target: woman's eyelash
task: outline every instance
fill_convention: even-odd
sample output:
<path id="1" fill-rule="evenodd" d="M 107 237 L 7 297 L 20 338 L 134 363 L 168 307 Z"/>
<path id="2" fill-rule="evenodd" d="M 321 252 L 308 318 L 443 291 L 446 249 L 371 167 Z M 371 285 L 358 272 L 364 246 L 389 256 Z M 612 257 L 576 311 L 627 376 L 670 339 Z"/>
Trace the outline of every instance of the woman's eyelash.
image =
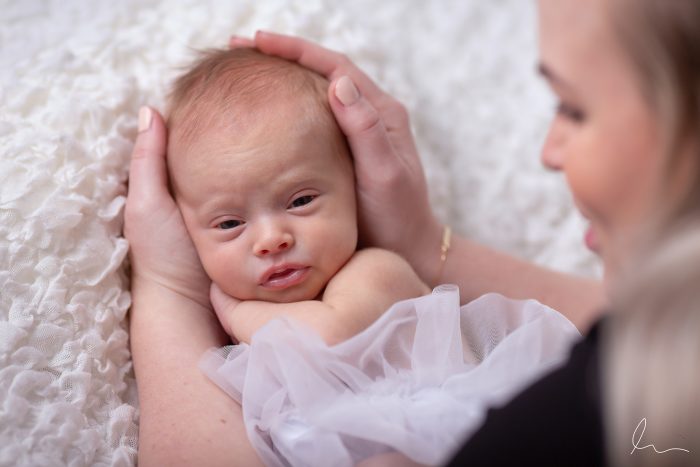
<path id="1" fill-rule="evenodd" d="M 565 103 L 559 103 L 556 108 L 556 113 L 574 122 L 581 123 L 585 118 L 585 114 L 579 109 Z"/>
<path id="2" fill-rule="evenodd" d="M 316 197 L 316 195 L 305 195 L 294 199 L 290 205 L 290 208 L 294 208 L 303 206 L 308 204 L 313 201 Z"/>

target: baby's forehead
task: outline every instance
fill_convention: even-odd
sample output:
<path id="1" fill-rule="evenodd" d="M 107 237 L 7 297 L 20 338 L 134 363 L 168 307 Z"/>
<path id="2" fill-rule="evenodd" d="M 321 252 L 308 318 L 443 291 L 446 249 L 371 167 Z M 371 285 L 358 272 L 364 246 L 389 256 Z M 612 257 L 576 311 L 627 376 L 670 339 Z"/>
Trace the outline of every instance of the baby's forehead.
<path id="1" fill-rule="evenodd" d="M 215 118 L 212 124 L 208 125 L 199 132 L 190 134 L 187 141 L 174 135 L 169 156 L 173 159 L 171 165 L 173 176 L 177 178 L 183 178 L 183 182 L 192 175 L 203 172 L 210 173 L 218 167 L 228 169 L 240 164 L 257 163 L 274 164 L 274 162 L 283 163 L 283 159 L 299 157 L 328 159 L 328 162 L 345 164 L 350 157 L 344 142 L 344 138 L 335 124 L 303 113 L 298 106 L 288 103 L 278 103 L 273 106 L 252 112 L 228 112 Z"/>
<path id="2" fill-rule="evenodd" d="M 277 90 L 267 94 L 258 94 L 254 96 L 238 96 L 215 100 L 201 99 L 184 104 L 179 109 L 179 118 L 170 122 L 170 129 L 171 142 L 179 146 L 187 146 L 204 138 L 210 138 L 214 135 L 230 133 L 241 139 L 257 138 L 262 134 L 271 134 L 282 131 L 290 135 L 307 133 L 313 127 L 322 128 L 330 137 L 338 130 L 333 115 L 319 100 L 319 96 L 307 92 L 291 92 L 291 90 Z"/>
<path id="3" fill-rule="evenodd" d="M 200 146 L 213 144 L 249 147 L 260 144 L 274 144 L 287 145 L 297 140 L 312 137 L 311 144 L 321 144 L 337 140 L 340 136 L 340 131 L 332 117 L 302 97 L 290 95 L 286 98 L 267 101 L 235 102 L 231 106 L 206 109 L 199 107 L 192 108 L 189 117 L 199 125 L 174 125 L 170 133 L 172 149 L 181 154 L 195 152 Z"/>
<path id="4" fill-rule="evenodd" d="M 304 137 L 290 137 L 281 131 L 266 135 L 260 132 L 260 137 L 249 140 L 239 141 L 229 136 L 215 134 L 210 138 L 203 138 L 173 168 L 171 174 L 174 181 L 174 196 L 180 201 L 202 213 L 208 212 L 221 204 L 242 207 L 261 200 L 281 199 L 300 189 L 317 188 L 334 185 L 344 180 L 352 180 L 354 175 L 349 155 L 340 152 L 338 147 L 328 135 L 308 134 Z"/>

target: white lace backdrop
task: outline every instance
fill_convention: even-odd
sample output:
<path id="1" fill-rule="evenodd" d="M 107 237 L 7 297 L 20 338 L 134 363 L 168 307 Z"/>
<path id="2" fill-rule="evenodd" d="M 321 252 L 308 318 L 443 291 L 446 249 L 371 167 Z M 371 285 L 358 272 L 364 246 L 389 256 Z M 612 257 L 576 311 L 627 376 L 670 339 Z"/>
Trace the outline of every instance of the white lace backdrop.
<path id="1" fill-rule="evenodd" d="M 298 34 L 344 52 L 408 107 L 431 188 L 431 199 L 440 217 L 461 233 L 531 260 L 563 270 L 592 275 L 599 273 L 597 264 L 581 245 L 582 220 L 574 211 L 562 177 L 542 170 L 537 156 L 555 103 L 536 73 L 536 18 L 533 0 L 342 1 L 338 0 L 119 0 L 0 0 L 0 466 L 85 465 L 132 466 L 137 446 L 138 404 L 129 353 L 126 318 L 130 299 L 122 265 L 128 246 L 121 233 L 127 167 L 135 133 L 137 108 L 143 103 L 161 107 L 169 81 L 190 58 L 192 48 L 224 46 L 230 34 L 250 35 L 258 28 Z"/>

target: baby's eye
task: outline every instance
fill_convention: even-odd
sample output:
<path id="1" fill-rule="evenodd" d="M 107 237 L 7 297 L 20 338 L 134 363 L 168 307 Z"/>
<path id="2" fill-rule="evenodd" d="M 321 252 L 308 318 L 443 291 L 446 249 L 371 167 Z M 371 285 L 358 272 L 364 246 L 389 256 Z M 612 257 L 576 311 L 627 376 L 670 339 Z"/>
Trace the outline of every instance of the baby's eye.
<path id="1" fill-rule="evenodd" d="M 222 230 L 227 230 L 235 228 L 243 224 L 243 222 L 239 220 L 231 219 L 230 220 L 226 220 L 218 224 L 218 228 Z"/>
<path id="2" fill-rule="evenodd" d="M 316 197 L 315 195 L 304 195 L 306 196 L 301 196 L 293 200 L 291 204 L 290 203 L 290 208 L 296 208 L 301 207 L 308 204 L 313 201 Z"/>

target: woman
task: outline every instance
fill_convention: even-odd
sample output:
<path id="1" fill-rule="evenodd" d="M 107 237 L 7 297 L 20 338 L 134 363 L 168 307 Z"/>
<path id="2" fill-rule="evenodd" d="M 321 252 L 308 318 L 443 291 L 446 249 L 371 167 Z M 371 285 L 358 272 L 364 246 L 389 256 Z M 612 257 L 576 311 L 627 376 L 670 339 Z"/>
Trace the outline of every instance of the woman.
<path id="1" fill-rule="evenodd" d="M 585 243 L 602 256 L 608 288 L 613 290 L 635 272 L 625 273 L 635 254 L 651 236 L 675 224 L 677 218 L 698 216 L 698 133 L 700 106 L 700 32 L 700 4 L 694 0 L 591 0 L 583 10 L 578 0 L 540 0 L 540 69 L 561 101 L 543 151 L 543 164 L 565 174 L 577 205 L 590 221 Z M 140 113 L 140 133 L 133 153 L 125 232 L 132 246 L 132 348 L 141 404 L 140 461 L 141 465 L 255 465 L 259 462 L 247 442 L 238 407 L 201 376 L 195 363 L 206 349 L 227 342 L 205 296 L 209 286 L 168 191 L 164 165 L 165 131 L 159 114 L 146 109 Z M 425 180 L 411 135 L 406 111 L 344 57 L 299 39 L 258 32 L 254 40 L 232 39 L 232 46 L 253 45 L 264 52 L 296 60 L 330 78 L 329 98 L 338 122 L 350 141 L 356 165 L 362 237 L 366 243 L 402 252 L 427 283 L 450 282 L 458 284 L 466 301 L 493 290 L 515 298 L 534 298 L 562 312 L 582 331 L 589 330 L 605 307 L 604 289 L 597 283 L 549 271 L 455 236 L 443 262 L 441 256 L 443 230 L 430 209 Z M 612 319 L 614 325 L 599 324 L 573 352 L 568 365 L 543 379 L 487 419 L 486 424 L 463 449 L 465 459 L 499 462 L 494 454 L 536 459 L 564 463 L 639 462 L 639 454 L 649 461 L 692 462 L 685 458 L 659 456 L 699 455 L 680 451 L 657 454 L 649 448 L 632 452 L 633 429 L 620 422 L 630 411 L 625 398 L 634 388 L 619 396 L 621 376 L 600 379 L 601 374 L 622 374 L 626 354 L 640 344 L 630 337 L 616 348 L 614 333 L 625 334 L 625 319 Z M 662 446 L 660 440 L 640 438 L 639 448 L 652 443 L 658 452 L 671 447 L 699 449 L 696 432 L 679 435 L 677 446 Z M 584 424 L 563 417 L 552 409 L 572 407 L 589 417 Z M 536 417 L 541 430 L 508 431 L 526 417 Z M 634 322 L 631 300 L 614 301 Z M 513 438 L 526 432 L 534 446 Z M 598 343 L 599 327 L 607 337 L 605 346 Z M 562 437 L 570 433 L 579 438 L 562 442 Z M 638 383 L 654 376 L 638 375 Z M 653 337 L 657 327 L 648 326 Z"/>

